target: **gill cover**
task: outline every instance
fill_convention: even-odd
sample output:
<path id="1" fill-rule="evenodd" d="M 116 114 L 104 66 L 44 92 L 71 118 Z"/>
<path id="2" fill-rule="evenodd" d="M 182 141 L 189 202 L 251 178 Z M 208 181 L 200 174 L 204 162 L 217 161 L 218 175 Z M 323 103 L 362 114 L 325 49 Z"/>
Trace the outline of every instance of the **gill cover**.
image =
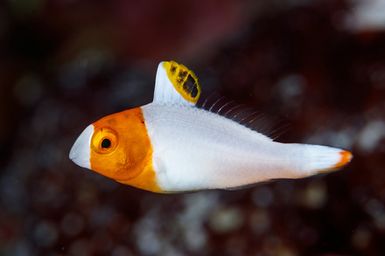
<path id="1" fill-rule="evenodd" d="M 156 103 L 181 104 L 181 105 L 194 106 L 198 101 L 201 94 L 201 88 L 198 82 L 198 79 L 194 73 L 185 66 L 177 63 L 173 61 L 167 61 L 159 63 L 157 71 L 155 84 L 154 97 L 153 102 Z"/>
<path id="2" fill-rule="evenodd" d="M 152 164 L 152 145 L 147 133 L 145 122 L 141 108 L 140 107 L 109 115 L 93 123 L 94 131 L 90 143 L 90 169 L 103 175 L 119 182 L 143 189 L 156 192 L 159 188 L 156 181 L 156 176 Z"/>

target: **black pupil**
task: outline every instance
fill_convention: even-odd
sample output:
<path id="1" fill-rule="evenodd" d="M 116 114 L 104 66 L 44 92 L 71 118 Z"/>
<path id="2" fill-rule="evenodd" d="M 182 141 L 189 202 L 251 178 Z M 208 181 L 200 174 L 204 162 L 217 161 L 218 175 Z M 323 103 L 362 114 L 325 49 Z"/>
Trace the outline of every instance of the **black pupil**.
<path id="1" fill-rule="evenodd" d="M 105 140 L 104 138 L 101 144 L 102 148 L 106 148 L 104 149 L 110 148 L 111 144 L 111 141 L 110 140 L 105 138 Z"/>

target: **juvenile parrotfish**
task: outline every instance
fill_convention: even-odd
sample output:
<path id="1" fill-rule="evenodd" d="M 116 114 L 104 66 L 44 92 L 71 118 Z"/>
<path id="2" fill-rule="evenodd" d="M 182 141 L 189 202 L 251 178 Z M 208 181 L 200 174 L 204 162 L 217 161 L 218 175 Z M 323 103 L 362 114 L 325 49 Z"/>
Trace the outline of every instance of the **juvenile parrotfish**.
<path id="1" fill-rule="evenodd" d="M 106 116 L 86 127 L 74 143 L 69 155 L 70 159 L 81 167 L 87 168 L 121 183 L 157 193 L 171 193 L 211 189 L 231 189 L 274 179 L 292 179 L 301 178 L 338 169 L 350 162 L 353 154 L 344 150 L 326 146 L 303 144 L 279 143 L 266 136 L 223 116 L 203 109 L 196 106 L 201 94 L 201 88 L 194 73 L 184 66 L 173 61 L 159 63 L 157 71 L 153 101 L 149 104 Z"/>

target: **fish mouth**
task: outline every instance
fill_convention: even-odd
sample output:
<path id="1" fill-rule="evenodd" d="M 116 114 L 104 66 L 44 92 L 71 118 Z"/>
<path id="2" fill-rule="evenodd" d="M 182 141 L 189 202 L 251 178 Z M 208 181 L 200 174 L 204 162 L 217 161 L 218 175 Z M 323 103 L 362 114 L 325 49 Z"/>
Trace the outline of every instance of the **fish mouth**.
<path id="1" fill-rule="evenodd" d="M 84 130 L 79 136 L 76 140 L 69 153 L 69 158 L 76 164 L 81 167 L 90 169 L 91 166 L 90 161 L 90 146 L 91 140 L 94 130 L 94 129 L 93 125 L 88 125 Z"/>

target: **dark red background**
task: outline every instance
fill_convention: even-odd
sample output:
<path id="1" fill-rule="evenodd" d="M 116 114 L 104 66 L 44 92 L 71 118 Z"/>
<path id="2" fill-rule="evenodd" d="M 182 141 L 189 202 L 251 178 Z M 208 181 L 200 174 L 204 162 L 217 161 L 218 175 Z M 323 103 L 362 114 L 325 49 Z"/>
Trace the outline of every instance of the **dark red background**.
<path id="1" fill-rule="evenodd" d="M 383 255 L 385 251 L 385 156 L 385 33 L 379 29 L 350 29 L 346 22 L 355 8 L 350 1 L 141 1 L 50 1 L 35 0 L 31 1 L 2 1 L 0 5 L 0 255 L 283 255 Z M 184 63 L 196 72 L 206 94 L 213 91 L 290 125 L 288 129 L 278 140 L 286 142 L 309 142 L 347 148 L 354 153 L 354 161 L 342 171 L 327 175 L 292 181 L 278 181 L 236 191 L 214 191 L 175 195 L 158 195 L 121 185 L 76 166 L 68 159 L 68 152 L 75 139 L 86 125 L 107 114 L 151 102 L 156 67 L 159 61 L 170 59 Z M 256 124 L 262 127 L 269 118 Z"/>

